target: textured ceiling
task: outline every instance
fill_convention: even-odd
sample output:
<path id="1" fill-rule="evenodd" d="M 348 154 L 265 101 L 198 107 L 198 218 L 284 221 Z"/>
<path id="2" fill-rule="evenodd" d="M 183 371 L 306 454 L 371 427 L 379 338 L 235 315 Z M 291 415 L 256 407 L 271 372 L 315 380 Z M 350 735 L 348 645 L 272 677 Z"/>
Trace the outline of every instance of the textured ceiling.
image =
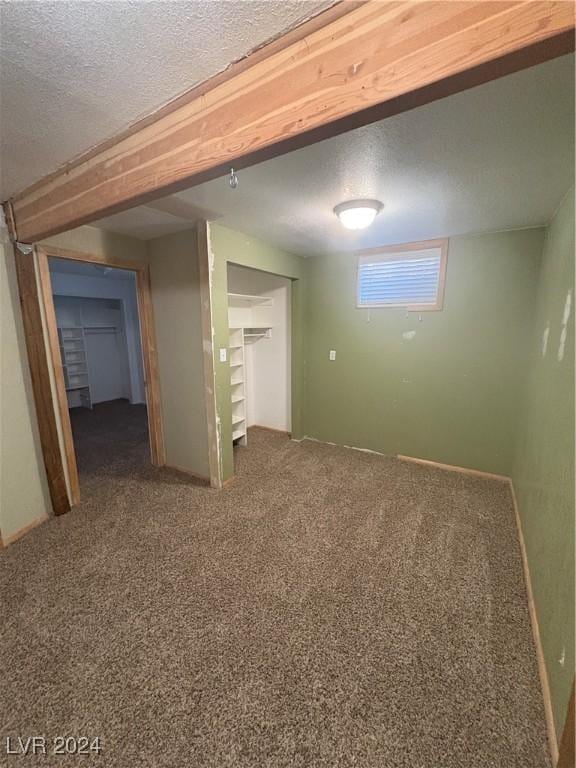
<path id="1" fill-rule="evenodd" d="M 256 47 L 332 4 L 334 0 L 119 0 L 0 0 L 0 198 L 4 199 L 146 115 L 199 82 L 204 81 Z"/>
<path id="2" fill-rule="evenodd" d="M 190 227 L 196 209 L 228 226 L 304 255 L 335 250 L 346 250 L 468 233 L 547 224 L 564 194 L 574 182 L 574 56 L 566 56 L 541 65 L 239 172 L 240 187 L 232 191 L 224 177 L 154 203 L 176 211 L 182 200 L 191 205 L 189 220 L 154 212 L 155 220 L 142 234 L 142 209 L 131 210 L 103 223 L 105 227 L 144 237 Z M 356 197 L 378 198 L 386 205 L 373 226 L 361 233 L 344 231 L 331 210 L 337 203 Z"/>

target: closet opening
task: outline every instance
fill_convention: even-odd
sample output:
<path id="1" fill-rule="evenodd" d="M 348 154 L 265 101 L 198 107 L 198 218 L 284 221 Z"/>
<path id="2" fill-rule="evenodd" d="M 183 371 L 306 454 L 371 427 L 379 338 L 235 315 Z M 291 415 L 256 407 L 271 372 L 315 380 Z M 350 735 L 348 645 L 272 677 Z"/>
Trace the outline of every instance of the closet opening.
<path id="1" fill-rule="evenodd" d="M 135 272 L 96 264 L 90 264 L 49 257 L 50 274 L 60 353 L 79 477 L 82 484 L 87 483 L 96 474 L 121 461 L 132 471 L 135 464 L 149 463 L 149 447 L 140 328 L 139 324 Z"/>
<path id="2" fill-rule="evenodd" d="M 70 505 L 78 504 L 80 496 L 95 491 L 102 475 L 135 476 L 151 464 L 161 465 L 163 461 L 155 345 L 150 334 L 152 325 L 148 270 L 146 265 L 124 266 L 124 262 L 103 262 L 100 258 L 63 250 L 38 248 L 38 268 L 52 369 L 54 397 L 61 449 L 65 459 L 65 476 Z"/>
<path id="3" fill-rule="evenodd" d="M 234 461 L 238 460 L 243 447 L 249 448 L 251 438 L 268 431 L 290 435 L 292 403 L 291 380 L 291 343 L 292 339 L 291 296 L 291 279 L 235 264 L 230 262 L 227 267 L 230 389 Z"/>

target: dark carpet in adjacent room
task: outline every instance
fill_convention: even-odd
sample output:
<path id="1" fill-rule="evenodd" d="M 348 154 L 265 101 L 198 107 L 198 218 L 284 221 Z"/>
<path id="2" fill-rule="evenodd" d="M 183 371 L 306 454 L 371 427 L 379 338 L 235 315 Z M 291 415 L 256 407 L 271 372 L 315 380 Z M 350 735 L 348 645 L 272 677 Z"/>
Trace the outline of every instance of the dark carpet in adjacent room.
<path id="1" fill-rule="evenodd" d="M 150 467 L 143 408 L 115 404 L 76 416 L 74 422 L 84 499 L 70 514 L 48 521 L 0 555 L 2 736 L 63 735 L 102 737 L 101 757 L 2 757 L 7 765 L 96 765 L 108 768 L 268 767 L 473 768 L 546 768 L 548 764 L 544 718 L 510 492 L 504 484 L 309 441 L 297 443 L 265 430 L 251 429 L 248 446 L 236 450 L 237 479 L 219 493 L 183 475 Z M 97 429 L 89 436 L 91 414 Z"/>

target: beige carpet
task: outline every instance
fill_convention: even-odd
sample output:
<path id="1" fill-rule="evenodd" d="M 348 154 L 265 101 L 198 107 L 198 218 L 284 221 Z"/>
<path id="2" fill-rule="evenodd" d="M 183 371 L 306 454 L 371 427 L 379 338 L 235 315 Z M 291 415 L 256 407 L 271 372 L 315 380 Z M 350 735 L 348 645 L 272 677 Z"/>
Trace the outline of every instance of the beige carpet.
<path id="1" fill-rule="evenodd" d="M 119 404 L 95 409 L 95 433 L 88 439 L 89 415 L 75 421 L 85 499 L 71 514 L 48 522 L 0 555 L 1 632 L 0 667 L 2 736 L 59 735 L 102 737 L 101 757 L 0 757 L 6 765 L 101 766 L 108 768 L 266 767 L 475 768 L 546 768 L 548 764 L 543 713 L 510 495 L 505 485 L 312 442 L 297 443 L 263 430 L 251 430 L 248 447 L 236 450 L 237 480 L 221 493 L 148 465 L 142 409 Z M 121 425 L 124 437 L 112 440 L 111 425 Z"/>

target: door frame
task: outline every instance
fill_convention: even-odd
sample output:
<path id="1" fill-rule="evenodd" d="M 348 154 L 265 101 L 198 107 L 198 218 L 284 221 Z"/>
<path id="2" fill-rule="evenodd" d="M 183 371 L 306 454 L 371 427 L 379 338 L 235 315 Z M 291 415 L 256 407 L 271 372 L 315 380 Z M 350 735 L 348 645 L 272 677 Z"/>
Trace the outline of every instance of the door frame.
<path id="1" fill-rule="evenodd" d="M 80 486 L 62 363 L 48 258 L 57 258 L 102 265 L 135 273 L 139 325 L 144 371 L 144 382 L 147 408 L 151 463 L 155 466 L 165 466 L 165 451 L 161 410 L 159 371 L 155 338 L 149 266 L 145 264 L 45 245 L 35 247 L 38 269 L 39 294 L 38 298 L 47 332 L 47 342 L 49 350 L 48 362 L 54 384 L 54 395 L 51 389 L 49 399 L 59 416 L 63 449 L 63 460 L 66 464 L 71 506 L 80 502 Z M 50 488 L 56 479 L 48 466 L 46 466 L 48 484 Z M 36 403 L 37 410 L 41 411 L 46 398 Z"/>

